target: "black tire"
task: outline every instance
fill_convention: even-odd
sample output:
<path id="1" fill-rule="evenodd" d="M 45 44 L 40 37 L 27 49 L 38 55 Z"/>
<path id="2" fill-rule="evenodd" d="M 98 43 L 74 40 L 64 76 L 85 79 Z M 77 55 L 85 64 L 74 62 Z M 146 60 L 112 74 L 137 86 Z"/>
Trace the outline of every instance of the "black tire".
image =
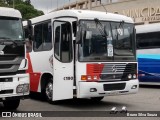
<path id="1" fill-rule="evenodd" d="M 93 97 L 92 96 L 91 101 L 95 102 L 99 102 L 105 97 Z"/>
<path id="2" fill-rule="evenodd" d="M 7 100 L 3 101 L 4 108 L 8 109 L 13 110 L 17 109 L 20 103 L 20 99 L 15 99 L 17 100 Z"/>
<path id="3" fill-rule="evenodd" d="M 45 90 L 42 92 L 45 93 L 45 97 L 49 103 L 52 103 L 53 89 L 53 81 L 50 79 L 47 83 L 45 87 Z"/>

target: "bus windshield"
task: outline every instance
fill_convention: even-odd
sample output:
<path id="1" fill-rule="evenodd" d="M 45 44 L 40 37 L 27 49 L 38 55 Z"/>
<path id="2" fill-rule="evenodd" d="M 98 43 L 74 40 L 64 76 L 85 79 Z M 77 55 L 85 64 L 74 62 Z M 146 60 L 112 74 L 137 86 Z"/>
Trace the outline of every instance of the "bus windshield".
<path id="1" fill-rule="evenodd" d="M 136 60 L 135 53 L 135 39 L 134 26 L 133 24 L 125 23 L 121 24 L 121 22 L 115 22 L 103 21 L 99 21 L 99 26 L 94 20 L 92 21 L 87 20 L 83 21 L 81 19 L 80 24 L 81 39 L 81 44 L 79 44 L 79 61 L 125 61 L 134 61 Z"/>
<path id="2" fill-rule="evenodd" d="M 1 39 L 6 40 L 24 40 L 24 35 L 22 25 L 21 19 L 17 18 L 4 17 L 0 17 L 0 41 Z"/>

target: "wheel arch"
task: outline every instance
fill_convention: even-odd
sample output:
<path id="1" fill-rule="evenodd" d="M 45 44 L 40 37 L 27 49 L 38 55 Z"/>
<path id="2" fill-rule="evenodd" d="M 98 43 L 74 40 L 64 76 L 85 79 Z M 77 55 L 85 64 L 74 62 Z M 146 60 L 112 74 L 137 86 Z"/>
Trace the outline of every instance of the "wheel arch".
<path id="1" fill-rule="evenodd" d="M 46 72 L 44 73 L 43 73 L 40 80 L 41 80 L 40 83 L 41 89 L 41 93 L 43 91 L 47 83 L 50 79 L 50 77 L 53 81 L 53 75 L 51 73 L 47 72 Z"/>

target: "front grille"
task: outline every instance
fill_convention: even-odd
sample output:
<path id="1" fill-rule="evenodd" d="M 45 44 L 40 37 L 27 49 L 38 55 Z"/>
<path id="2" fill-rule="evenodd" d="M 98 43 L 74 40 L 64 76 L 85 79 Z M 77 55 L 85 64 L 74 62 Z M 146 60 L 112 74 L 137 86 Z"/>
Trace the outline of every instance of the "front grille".
<path id="1" fill-rule="evenodd" d="M 13 80 L 13 78 L 0 78 L 0 82 L 12 82 Z"/>
<path id="2" fill-rule="evenodd" d="M 10 90 L 4 90 L 0 91 L 0 94 L 9 94 L 13 93 L 13 89 L 8 89 Z"/>
<path id="3" fill-rule="evenodd" d="M 19 70 L 15 72 L 9 72 L 3 73 L 5 72 L 0 72 L 0 76 L 7 76 L 10 75 L 8 76 L 12 75 L 21 74 L 25 74 L 27 72 L 24 70 Z"/>
<path id="4" fill-rule="evenodd" d="M 16 57 L 12 60 L 8 60 L 7 61 L 8 57 L 7 55 L 1 55 L 2 58 L 3 56 L 3 60 L 0 60 L 0 74 L 3 73 L 9 73 L 16 72 L 18 69 L 23 58 L 24 57 L 18 57 L 14 56 Z"/>
<path id="5" fill-rule="evenodd" d="M 114 84 L 105 84 L 103 85 L 104 91 L 110 91 L 117 90 L 121 90 L 125 89 L 126 83 L 116 83 Z"/>
<path id="6" fill-rule="evenodd" d="M 14 65 L 8 65 L 10 64 L 6 65 L 0 65 L 0 69 L 8 69 L 12 67 Z"/>
<path id="7" fill-rule="evenodd" d="M 0 48 L 3 53 L 3 54 L 0 55 L 0 74 L 4 74 L 13 73 L 17 72 L 21 63 L 21 62 L 24 58 L 25 54 L 25 49 L 24 45 L 17 45 L 14 47 L 10 45 L 0 45 Z"/>
<path id="8" fill-rule="evenodd" d="M 135 73 L 136 72 L 137 64 L 138 63 L 127 63 L 129 64 L 125 63 L 106 63 L 108 64 L 104 64 L 104 67 L 102 73 Z"/>
<path id="9" fill-rule="evenodd" d="M 1 54 L 0 59 L 0 61 L 6 61 L 7 60 L 8 61 L 16 59 L 18 57 L 15 55 L 7 55 L 7 58 L 4 54 L 3 57 Z"/>
<path id="10" fill-rule="evenodd" d="M 117 80 L 121 81 L 125 81 L 129 80 L 128 78 L 128 74 L 136 74 L 137 72 L 137 63 L 127 63 L 129 64 L 125 63 L 108 63 L 104 65 L 102 72 L 102 74 L 100 74 L 100 78 L 101 80 L 110 81 L 117 81 Z"/>
<path id="11" fill-rule="evenodd" d="M 104 63 L 106 64 L 102 63 L 100 64 L 87 64 L 87 72 L 86 70 L 87 75 L 98 75 L 100 79 L 100 82 L 105 81 L 125 81 L 129 80 L 128 77 L 129 74 L 137 74 L 137 63 Z"/>

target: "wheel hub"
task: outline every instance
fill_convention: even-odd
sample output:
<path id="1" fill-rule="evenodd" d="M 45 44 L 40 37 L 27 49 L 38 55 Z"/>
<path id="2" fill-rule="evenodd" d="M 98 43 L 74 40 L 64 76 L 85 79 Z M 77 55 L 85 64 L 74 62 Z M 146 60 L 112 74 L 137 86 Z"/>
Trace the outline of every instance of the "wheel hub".
<path id="1" fill-rule="evenodd" d="M 46 95 L 49 100 L 53 99 L 52 98 L 53 91 L 53 87 L 52 83 L 48 83 L 46 87 Z"/>

